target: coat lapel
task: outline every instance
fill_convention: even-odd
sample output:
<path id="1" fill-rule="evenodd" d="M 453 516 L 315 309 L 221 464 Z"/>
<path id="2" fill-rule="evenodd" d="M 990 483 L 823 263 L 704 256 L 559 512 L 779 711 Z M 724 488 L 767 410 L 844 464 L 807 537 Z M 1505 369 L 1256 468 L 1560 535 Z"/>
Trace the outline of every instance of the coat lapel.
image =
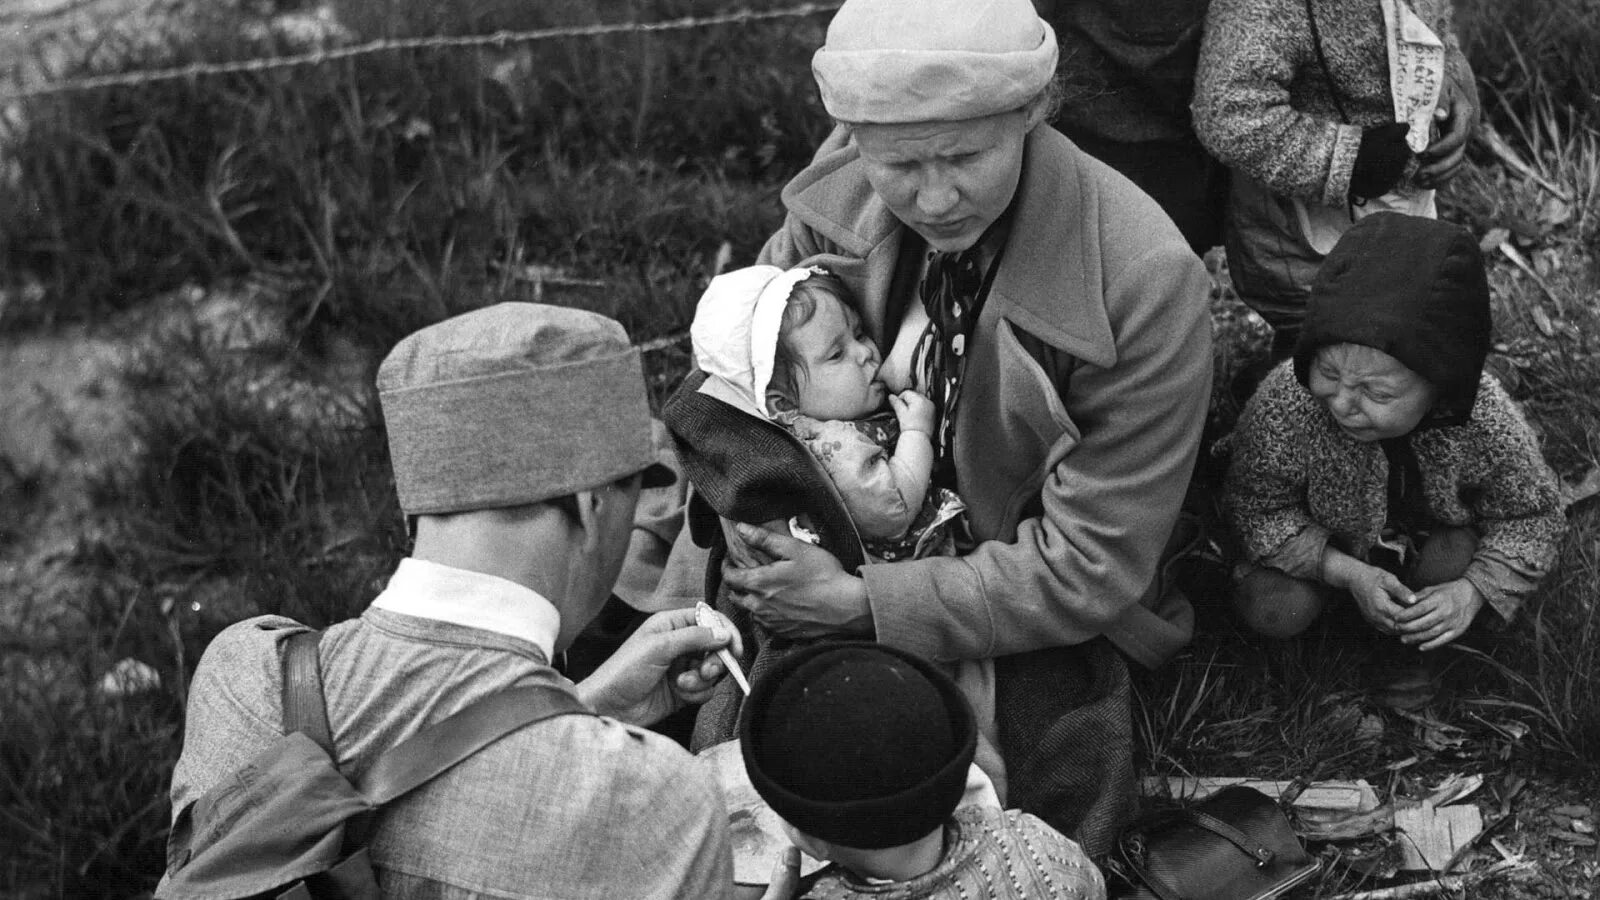
<path id="1" fill-rule="evenodd" d="M 992 286 L 984 315 L 1001 314 L 1031 335 L 1092 365 L 1107 367 L 1116 361 L 1115 345 L 1104 303 L 1106 285 L 1098 264 L 1102 257 L 1096 230 L 1085 223 L 1100 221 L 1103 212 L 1087 198 L 1081 184 L 1083 155 L 1050 126 L 1040 126 L 1028 135 L 1015 218 L 1001 267 Z M 873 253 L 896 253 L 901 225 L 867 182 L 856 148 L 839 128 L 818 149 L 815 166 L 784 188 L 784 204 L 809 227 L 848 255 L 863 258 Z M 877 322 L 880 337 L 885 323 Z"/>

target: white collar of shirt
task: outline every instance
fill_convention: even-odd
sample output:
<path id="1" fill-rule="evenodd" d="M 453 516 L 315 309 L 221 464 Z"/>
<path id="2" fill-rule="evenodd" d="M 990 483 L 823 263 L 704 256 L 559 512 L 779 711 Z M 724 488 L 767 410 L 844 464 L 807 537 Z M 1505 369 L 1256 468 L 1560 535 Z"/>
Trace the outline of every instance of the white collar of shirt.
<path id="1" fill-rule="evenodd" d="M 413 558 L 404 558 L 384 590 L 372 603 L 373 607 L 403 615 L 431 619 L 467 627 L 491 631 L 531 642 L 540 648 L 547 660 L 554 659 L 554 645 L 560 626 L 560 614 L 554 605 L 535 591 L 504 578 Z"/>

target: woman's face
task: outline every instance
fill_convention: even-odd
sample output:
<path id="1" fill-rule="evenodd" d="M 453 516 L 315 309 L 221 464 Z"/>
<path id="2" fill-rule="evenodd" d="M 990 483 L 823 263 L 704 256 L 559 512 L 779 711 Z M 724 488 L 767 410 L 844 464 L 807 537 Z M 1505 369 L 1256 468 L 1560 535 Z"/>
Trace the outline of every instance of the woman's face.
<path id="1" fill-rule="evenodd" d="M 1321 348 L 1309 366 L 1308 386 L 1311 393 L 1330 413 L 1339 427 L 1355 440 L 1367 442 L 1397 437 L 1410 433 L 1430 410 L 1435 398 L 1435 391 L 1425 379 L 1390 355 L 1370 347 L 1353 344 L 1338 344 Z"/>
<path id="2" fill-rule="evenodd" d="M 1009 205 L 1018 185 L 1028 121 L 1022 110 L 962 121 L 854 125 L 853 132 L 870 184 L 899 220 L 925 238 L 932 249 L 949 252 L 970 249 Z"/>

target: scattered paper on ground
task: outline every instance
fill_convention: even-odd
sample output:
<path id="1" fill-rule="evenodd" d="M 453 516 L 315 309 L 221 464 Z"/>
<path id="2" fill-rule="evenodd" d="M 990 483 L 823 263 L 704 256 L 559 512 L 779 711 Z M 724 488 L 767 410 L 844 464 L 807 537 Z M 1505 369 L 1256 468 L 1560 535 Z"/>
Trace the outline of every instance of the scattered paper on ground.
<path id="1" fill-rule="evenodd" d="M 1426 801 L 1415 807 L 1401 807 L 1394 810 L 1395 827 L 1401 832 L 1400 842 L 1404 856 L 1400 867 L 1406 871 L 1441 871 L 1454 856 L 1457 850 L 1469 842 L 1483 830 L 1482 816 L 1476 805 L 1466 804 L 1436 807 Z"/>
<path id="2" fill-rule="evenodd" d="M 1281 798 L 1293 782 L 1252 779 L 1241 777 L 1180 777 L 1148 776 L 1141 779 L 1141 791 L 1145 796 L 1192 800 L 1201 799 L 1224 788 L 1237 785 L 1250 787 L 1276 799 Z M 1366 780 L 1313 782 L 1291 803 L 1297 810 L 1306 809 L 1333 810 L 1347 812 L 1367 812 L 1376 809 L 1380 804 L 1375 792 Z"/>
<path id="3" fill-rule="evenodd" d="M 734 740 L 717 744 L 703 750 L 697 757 L 716 779 L 729 813 L 730 840 L 734 870 L 734 881 L 738 884 L 768 884 L 777 860 L 789 845 L 781 820 L 760 797 L 746 775 L 738 742 Z M 802 853 L 801 860 L 801 876 L 809 875 L 825 864 Z"/>

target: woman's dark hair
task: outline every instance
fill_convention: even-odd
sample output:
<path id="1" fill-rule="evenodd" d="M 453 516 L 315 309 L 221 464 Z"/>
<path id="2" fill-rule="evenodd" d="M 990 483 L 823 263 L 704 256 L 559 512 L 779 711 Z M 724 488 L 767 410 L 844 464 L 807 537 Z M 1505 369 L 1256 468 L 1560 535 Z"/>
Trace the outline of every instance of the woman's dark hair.
<path id="1" fill-rule="evenodd" d="M 813 318 L 821 301 L 830 297 L 853 309 L 855 305 L 853 296 L 841 278 L 829 271 L 816 271 L 808 277 L 796 283 L 788 299 L 780 325 L 772 375 L 768 385 L 768 391 L 775 391 L 790 401 L 794 401 L 800 375 L 804 375 L 804 362 L 794 355 L 788 341 L 794 330 L 804 325 Z"/>
<path id="2" fill-rule="evenodd" d="M 1023 106 L 1025 112 L 1033 111 L 1035 103 L 1039 105 L 1041 115 L 1038 120 L 1039 124 L 1048 124 L 1054 121 L 1063 104 L 1068 101 L 1070 92 L 1066 77 L 1058 73 L 1049 80 L 1043 89 Z"/>

